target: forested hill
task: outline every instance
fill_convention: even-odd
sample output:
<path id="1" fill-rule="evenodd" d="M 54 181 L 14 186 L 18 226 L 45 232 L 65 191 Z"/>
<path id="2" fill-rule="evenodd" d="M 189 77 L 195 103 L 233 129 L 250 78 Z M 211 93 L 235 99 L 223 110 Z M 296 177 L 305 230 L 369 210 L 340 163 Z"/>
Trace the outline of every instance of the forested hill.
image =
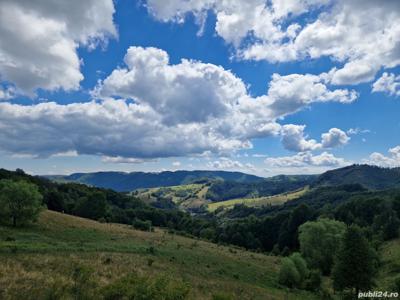
<path id="1" fill-rule="evenodd" d="M 158 173 L 136 172 L 127 173 L 121 172 L 106 172 L 84 173 L 76 173 L 66 176 L 44 176 L 49 179 L 64 182 L 76 182 L 103 188 L 109 188 L 118 191 L 131 191 L 140 188 L 147 188 L 173 186 L 192 183 L 206 179 L 217 179 L 244 183 L 257 182 L 263 180 L 263 178 L 239 172 L 217 171 L 167 171 Z"/>
<path id="2" fill-rule="evenodd" d="M 364 165 L 353 165 L 346 167 L 329 171 L 328 171 L 320 175 L 314 183 L 314 186 L 334 186 L 346 184 L 360 184 L 369 189 L 379 190 L 400 187 L 400 168 L 381 168 L 376 166 Z"/>
<path id="3" fill-rule="evenodd" d="M 296 176 L 286 176 L 282 175 L 268 178 L 264 178 L 239 172 L 217 171 L 208 171 L 204 170 L 196 171 L 167 171 L 158 173 L 142 172 L 130 172 L 132 173 L 116 172 L 76 173 L 65 176 L 44 176 L 54 181 L 63 182 L 75 182 L 102 188 L 108 188 L 117 191 L 130 191 L 142 188 L 167 187 L 193 183 L 196 182 L 204 182 L 208 180 L 219 180 L 219 182 L 214 183 L 209 195 L 215 194 L 218 199 L 227 199 L 244 196 L 256 192 L 261 195 L 265 193 L 259 191 L 261 186 L 278 190 L 275 192 L 265 194 L 267 195 L 287 191 L 299 188 L 303 185 L 312 185 L 312 187 L 323 186 L 333 186 L 349 184 L 360 184 L 369 189 L 378 190 L 400 187 L 400 168 L 381 168 L 376 166 L 364 165 L 353 165 L 342 168 L 328 171 L 320 175 Z M 230 195 L 220 196 L 221 191 L 229 191 Z"/>

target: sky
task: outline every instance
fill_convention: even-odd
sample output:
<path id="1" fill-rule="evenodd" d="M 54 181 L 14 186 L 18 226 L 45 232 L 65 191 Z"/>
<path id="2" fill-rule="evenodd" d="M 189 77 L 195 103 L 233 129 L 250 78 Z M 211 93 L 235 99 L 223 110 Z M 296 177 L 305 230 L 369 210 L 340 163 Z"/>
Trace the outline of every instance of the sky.
<path id="1" fill-rule="evenodd" d="M 278 174 L 314 174 L 356 163 L 365 163 L 387 167 L 400 166 L 400 0 L 170 0 L 91 0 L 81 1 L 31 0 L 0 0 L 0 167 L 8 169 L 21 168 L 32 174 L 69 174 L 75 172 L 112 171 L 217 170 L 239 171 L 267 177 Z"/>

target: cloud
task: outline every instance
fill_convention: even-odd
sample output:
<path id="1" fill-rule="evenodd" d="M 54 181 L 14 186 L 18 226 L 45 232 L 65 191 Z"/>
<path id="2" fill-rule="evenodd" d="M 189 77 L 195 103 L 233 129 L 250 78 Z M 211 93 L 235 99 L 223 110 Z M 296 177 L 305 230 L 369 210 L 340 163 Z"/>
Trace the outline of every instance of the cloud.
<path id="1" fill-rule="evenodd" d="M 256 60 L 266 60 L 272 62 L 281 62 L 328 57 L 342 68 L 333 68 L 331 82 L 335 84 L 356 84 L 373 80 L 380 67 L 391 68 L 400 64 L 399 42 L 400 38 L 400 2 L 393 0 L 355 0 L 351 1 L 343 0 L 312 0 L 290 1 L 241 0 L 231 1 L 203 0 L 193 1 L 177 0 L 169 1 L 147 0 L 147 8 L 154 17 L 164 22 L 176 22 L 181 23 L 185 21 L 185 16 L 192 13 L 198 18 L 204 18 L 208 11 L 212 11 L 216 17 L 215 32 L 228 43 L 233 45 L 236 50 L 236 56 L 243 59 Z M 379 48 L 375 45 L 379 40 Z"/>
<path id="2" fill-rule="evenodd" d="M 183 59 L 179 64 L 170 64 L 168 55 L 165 51 L 155 48 L 130 47 L 124 59 L 125 65 L 116 69 L 96 86 L 92 93 L 97 100 L 85 103 L 76 103 L 65 105 L 50 102 L 35 104 L 27 106 L 8 103 L 0 103 L 0 150 L 12 153 L 29 154 L 44 157 L 64 152 L 75 151 L 79 154 L 88 154 L 109 157 L 144 159 L 198 155 L 205 153 L 225 154 L 252 147 L 251 139 L 280 135 L 283 131 L 278 119 L 301 109 L 314 102 L 338 101 L 345 103 L 354 100 L 351 92 L 340 90 L 331 91 L 312 79 L 308 86 L 312 91 L 305 91 L 298 87 L 298 81 L 284 76 L 274 75 L 266 95 L 253 98 L 248 92 L 245 83 L 230 71 L 216 65 Z M 311 149 L 312 142 L 302 141 L 302 150 Z M 280 92 L 277 86 L 284 86 L 287 92 Z M 297 75 L 296 78 L 310 77 L 313 75 Z"/>
<path id="3" fill-rule="evenodd" d="M 269 166 L 274 167 L 283 167 L 281 168 L 290 167 L 294 167 L 296 168 L 309 166 L 326 167 L 339 167 L 345 165 L 346 161 L 342 158 L 338 158 L 328 152 L 324 152 L 318 155 L 314 155 L 310 152 L 302 152 L 296 154 L 292 156 L 276 157 L 272 157 L 266 158 L 264 162 Z"/>
<path id="4" fill-rule="evenodd" d="M 109 37 L 117 35 L 113 22 L 114 6 L 112 0 L 65 1 L 47 0 L 43 1 L 39 0 L 26 1 L 22 0 L 5 0 L 0 2 L 0 68 L 0 79 L 13 84 L 21 92 L 32 96 L 38 88 L 54 91 L 59 89 L 70 90 L 78 90 L 80 81 L 83 80 L 83 75 L 80 71 L 80 61 L 77 51 L 78 47 L 82 46 L 90 49 L 95 47 L 98 43 L 105 43 Z"/>
<path id="5" fill-rule="evenodd" d="M 269 84 L 268 95 L 272 100 L 271 107 L 277 116 L 281 117 L 297 111 L 305 106 L 314 102 L 326 102 L 330 101 L 344 103 L 350 103 L 356 100 L 358 95 L 354 90 L 350 91 L 346 89 L 341 89 L 329 90 L 326 84 L 328 74 L 324 73 L 320 75 L 304 74 L 292 74 L 284 76 L 277 74 L 272 74 L 272 79 Z"/>
<path id="6" fill-rule="evenodd" d="M 205 122 L 210 118 L 222 117 L 228 113 L 230 108 L 241 98 L 246 97 L 247 93 L 244 83 L 230 72 L 216 65 L 199 63 L 195 61 L 184 60 L 178 65 L 169 65 L 169 57 L 165 51 L 155 48 L 129 47 L 124 60 L 128 68 L 116 69 L 102 82 L 98 86 L 94 93 L 98 97 L 105 98 L 114 96 L 133 99 L 142 105 L 149 105 L 162 115 L 164 124 L 173 125 L 180 123 Z"/>
<path id="7" fill-rule="evenodd" d="M 345 132 L 337 128 L 332 128 L 326 133 L 322 134 L 322 147 L 325 148 L 332 148 L 340 146 L 347 144 L 350 139 L 351 138 L 347 136 Z"/>
<path id="8" fill-rule="evenodd" d="M 378 152 L 375 152 L 370 155 L 369 158 L 364 160 L 364 163 L 381 166 L 382 167 L 400 167 L 400 145 L 389 149 L 388 153 L 389 153 L 387 156 Z"/>
<path id="9" fill-rule="evenodd" d="M 7 87 L 1 87 L 0 85 L 0 101 L 4 101 L 9 100 L 15 97 L 16 93 L 15 88 L 9 86 Z"/>
<path id="10" fill-rule="evenodd" d="M 51 155 L 51 157 L 77 157 L 78 155 L 78 154 L 75 150 L 71 150 L 71 151 L 62 152 L 56 153 Z"/>
<path id="11" fill-rule="evenodd" d="M 299 152 L 303 152 L 320 148 L 321 145 L 316 142 L 315 140 L 311 139 L 307 139 L 304 133 L 305 125 L 296 125 L 291 124 L 282 126 L 282 132 L 281 130 L 282 139 L 282 143 L 285 148 L 291 151 Z"/>
<path id="12" fill-rule="evenodd" d="M 175 167 L 180 167 L 181 166 L 181 162 L 177 161 L 173 161 L 175 162 L 172 162 L 172 166 Z"/>
<path id="13" fill-rule="evenodd" d="M 77 103 L 66 105 L 62 105 L 51 102 L 28 106 L 6 103 L 0 103 L 0 146 L 2 150 L 12 153 L 29 154 L 45 157 L 61 152 L 76 151 L 80 154 L 88 154 L 115 157 L 152 158 L 159 157 L 182 156 L 210 151 L 216 152 L 233 150 L 247 147 L 246 141 L 240 140 L 230 136 L 225 137 L 211 130 L 208 125 L 195 124 L 170 126 L 166 126 L 161 123 L 161 117 L 150 108 L 120 100 L 106 100 L 101 102 Z"/>
<path id="14" fill-rule="evenodd" d="M 368 133 L 372 132 L 368 129 L 361 129 L 357 127 L 358 128 L 351 128 L 346 132 L 348 136 L 349 135 L 356 135 L 361 134 Z"/>
<path id="15" fill-rule="evenodd" d="M 391 73 L 384 72 L 380 78 L 376 81 L 374 82 L 372 86 L 373 86 L 372 92 L 381 92 L 386 93 L 392 96 L 400 96 L 400 76 L 396 76 L 395 74 Z"/>
<path id="16" fill-rule="evenodd" d="M 308 136 L 304 132 L 306 125 L 299 125 L 289 124 L 287 125 L 283 125 L 281 131 L 282 143 L 285 149 L 296 152 L 303 152 L 321 149 L 322 148 L 332 148 L 341 146 L 347 144 L 350 139 L 345 132 L 337 128 L 331 128 L 328 132 L 321 135 L 321 142 L 319 143 L 313 139 L 308 139 Z"/>
<path id="17" fill-rule="evenodd" d="M 130 158 L 118 156 L 114 157 L 104 156 L 102 158 L 102 162 L 108 163 L 125 164 L 140 164 L 145 162 L 154 161 L 156 160 L 146 159 Z"/>
<path id="18" fill-rule="evenodd" d="M 257 158 L 264 158 L 269 156 L 266 154 L 265 154 L 256 153 L 252 155 L 252 157 Z"/>
<path id="19" fill-rule="evenodd" d="M 230 169 L 245 169 L 253 171 L 255 170 L 255 168 L 252 164 L 248 163 L 243 163 L 239 161 L 233 160 L 230 159 L 225 157 L 222 157 L 217 160 L 208 162 L 206 167 L 213 169 L 225 169 L 223 170 Z"/>

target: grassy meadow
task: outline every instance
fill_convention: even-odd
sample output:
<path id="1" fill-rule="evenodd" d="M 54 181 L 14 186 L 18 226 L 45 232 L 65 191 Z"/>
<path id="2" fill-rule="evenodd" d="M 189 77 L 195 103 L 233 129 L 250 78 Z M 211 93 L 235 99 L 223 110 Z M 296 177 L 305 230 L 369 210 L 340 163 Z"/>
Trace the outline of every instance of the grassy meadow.
<path id="1" fill-rule="evenodd" d="M 319 299 L 312 294 L 304 291 L 289 292 L 277 284 L 277 276 L 280 262 L 280 258 L 242 250 L 238 248 L 222 246 L 200 240 L 184 237 L 159 229 L 152 232 L 137 231 L 126 225 L 107 224 L 45 210 L 40 216 L 38 223 L 30 227 L 22 228 L 0 227 L 0 299 L 75 299 L 80 287 L 85 291 L 81 299 L 102 299 L 102 290 L 127 275 L 134 274 L 143 278 L 165 278 L 173 284 L 185 287 L 188 299 Z"/>

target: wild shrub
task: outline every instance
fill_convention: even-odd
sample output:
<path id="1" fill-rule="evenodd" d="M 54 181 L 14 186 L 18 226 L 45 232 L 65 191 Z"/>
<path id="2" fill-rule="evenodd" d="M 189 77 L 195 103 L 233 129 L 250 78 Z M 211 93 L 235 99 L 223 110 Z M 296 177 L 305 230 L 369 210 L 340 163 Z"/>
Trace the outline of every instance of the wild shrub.
<path id="1" fill-rule="evenodd" d="M 281 268 L 279 274 L 278 280 L 280 284 L 284 285 L 290 288 L 308 288 L 312 286 L 315 289 L 319 287 L 321 279 L 321 275 L 314 272 L 310 272 L 304 259 L 301 254 L 296 252 L 282 260 Z"/>
<path id="2" fill-rule="evenodd" d="M 150 268 L 153 264 L 154 262 L 154 259 L 150 258 L 148 259 L 147 260 L 147 264 Z"/>
<path id="3" fill-rule="evenodd" d="M 280 269 L 279 276 L 278 280 L 280 284 L 287 286 L 291 288 L 298 286 L 300 282 L 300 275 L 293 261 L 289 258 L 284 258 Z"/>
<path id="4" fill-rule="evenodd" d="M 151 231 L 152 227 L 152 223 L 149 220 L 145 221 L 135 218 L 133 222 L 132 221 L 132 226 L 136 229 L 144 231 Z"/>
<path id="5" fill-rule="evenodd" d="M 311 270 L 308 277 L 305 282 L 305 287 L 307 290 L 314 291 L 319 290 L 321 286 L 322 280 L 322 276 L 320 271 L 318 270 Z"/>

